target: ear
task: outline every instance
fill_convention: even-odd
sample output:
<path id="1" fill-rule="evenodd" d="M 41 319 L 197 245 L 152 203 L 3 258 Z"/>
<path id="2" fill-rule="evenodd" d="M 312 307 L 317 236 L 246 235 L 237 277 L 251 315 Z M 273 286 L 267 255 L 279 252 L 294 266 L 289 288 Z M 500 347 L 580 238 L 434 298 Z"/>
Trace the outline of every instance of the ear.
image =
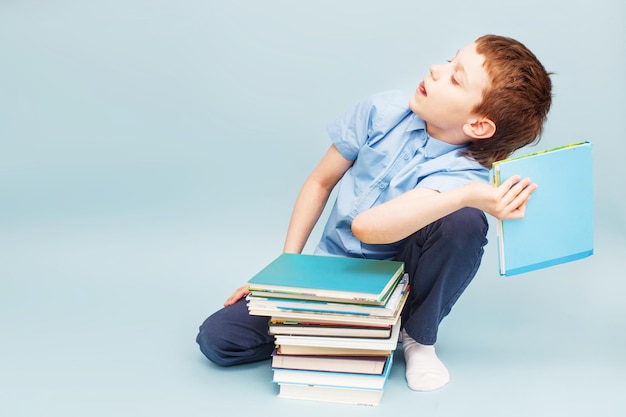
<path id="1" fill-rule="evenodd" d="M 463 132 L 468 136 L 474 139 L 487 139 L 491 137 L 495 134 L 496 130 L 496 125 L 491 119 L 484 117 L 469 122 L 463 125 Z"/>

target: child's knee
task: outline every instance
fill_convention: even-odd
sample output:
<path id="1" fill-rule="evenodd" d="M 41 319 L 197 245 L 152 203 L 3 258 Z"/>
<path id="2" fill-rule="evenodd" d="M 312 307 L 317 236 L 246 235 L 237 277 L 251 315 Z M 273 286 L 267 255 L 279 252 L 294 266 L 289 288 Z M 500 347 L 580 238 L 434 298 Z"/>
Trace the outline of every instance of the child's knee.
<path id="1" fill-rule="evenodd" d="M 486 238 L 489 226 L 485 215 L 482 211 L 472 208 L 463 208 L 445 217 L 440 220 L 440 233 L 456 243 L 459 248 L 463 248 L 467 245 L 476 245 L 483 247 L 487 242 Z"/>
<path id="2" fill-rule="evenodd" d="M 228 356 L 226 353 L 228 349 L 224 340 L 221 336 L 221 332 L 217 331 L 214 321 L 210 316 L 200 327 L 196 340 L 202 353 L 211 361 L 220 366 L 229 366 Z"/>
<path id="3" fill-rule="evenodd" d="M 220 309 L 204 321 L 200 327 L 196 340 L 200 347 L 201 352 L 210 360 L 219 366 L 229 366 L 269 359 L 274 348 L 274 338 L 268 332 L 268 317 L 249 315 L 245 300 L 242 299 L 234 305 Z"/>

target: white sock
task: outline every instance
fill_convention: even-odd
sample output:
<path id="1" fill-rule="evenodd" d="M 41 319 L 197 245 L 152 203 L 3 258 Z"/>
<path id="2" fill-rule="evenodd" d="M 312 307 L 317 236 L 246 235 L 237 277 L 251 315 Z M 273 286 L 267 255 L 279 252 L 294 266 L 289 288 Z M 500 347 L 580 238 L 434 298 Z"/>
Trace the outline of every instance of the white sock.
<path id="1" fill-rule="evenodd" d="M 409 388 L 416 391 L 431 391 L 440 388 L 449 382 L 450 377 L 447 369 L 444 364 L 440 361 L 436 354 L 434 346 L 420 344 L 408 335 L 404 329 L 402 331 L 402 342 L 406 367 L 406 377 Z"/>

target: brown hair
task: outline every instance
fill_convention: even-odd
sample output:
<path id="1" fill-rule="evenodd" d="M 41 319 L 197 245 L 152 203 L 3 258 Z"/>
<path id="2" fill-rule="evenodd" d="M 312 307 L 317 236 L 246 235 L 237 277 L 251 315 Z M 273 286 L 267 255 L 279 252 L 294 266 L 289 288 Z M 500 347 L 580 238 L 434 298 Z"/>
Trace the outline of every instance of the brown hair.
<path id="1" fill-rule="evenodd" d="M 474 159 L 485 167 L 490 168 L 492 163 L 510 156 L 514 151 L 539 139 L 552 101 L 552 86 L 550 75 L 532 52 L 519 42 L 511 38 L 493 35 L 486 35 L 476 39 L 476 51 L 485 57 L 484 68 L 492 83 L 483 93 L 482 102 L 473 109 L 474 113 L 490 118 L 496 125 L 496 133 L 490 138 L 473 141 L 465 151 L 466 155 Z"/>

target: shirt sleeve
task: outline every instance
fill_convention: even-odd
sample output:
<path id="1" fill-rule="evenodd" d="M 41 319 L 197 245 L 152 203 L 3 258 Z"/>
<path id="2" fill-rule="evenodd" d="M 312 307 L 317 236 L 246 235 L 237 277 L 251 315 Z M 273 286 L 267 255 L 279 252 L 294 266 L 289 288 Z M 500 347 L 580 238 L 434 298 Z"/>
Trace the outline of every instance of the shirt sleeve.
<path id="1" fill-rule="evenodd" d="M 360 102 L 351 108 L 340 117 L 328 124 L 327 128 L 328 134 L 331 140 L 343 157 L 349 160 L 355 160 L 359 150 L 363 145 L 366 142 L 371 125 L 371 121 L 373 108 L 371 99 L 367 99 Z"/>
<path id="2" fill-rule="evenodd" d="M 460 151 L 443 156 L 444 160 L 439 169 L 426 176 L 419 181 L 418 186 L 435 190 L 441 192 L 445 192 L 465 185 L 471 182 L 490 182 L 489 170 L 481 165 L 477 162 L 462 155 Z"/>
<path id="3" fill-rule="evenodd" d="M 407 107 L 408 99 L 406 93 L 398 91 L 391 91 L 374 95 L 358 103 L 347 111 L 340 117 L 328 124 L 327 129 L 328 134 L 332 142 L 346 159 L 354 161 L 358 155 L 359 151 L 368 141 L 371 136 L 373 131 L 381 128 L 381 123 L 387 114 Z"/>
<path id="4" fill-rule="evenodd" d="M 489 172 L 485 169 L 481 170 L 475 170 L 459 171 L 455 172 L 445 171 L 434 173 L 424 178 L 419 182 L 418 187 L 427 188 L 441 192 L 446 192 L 465 185 L 471 182 L 489 182 Z"/>

